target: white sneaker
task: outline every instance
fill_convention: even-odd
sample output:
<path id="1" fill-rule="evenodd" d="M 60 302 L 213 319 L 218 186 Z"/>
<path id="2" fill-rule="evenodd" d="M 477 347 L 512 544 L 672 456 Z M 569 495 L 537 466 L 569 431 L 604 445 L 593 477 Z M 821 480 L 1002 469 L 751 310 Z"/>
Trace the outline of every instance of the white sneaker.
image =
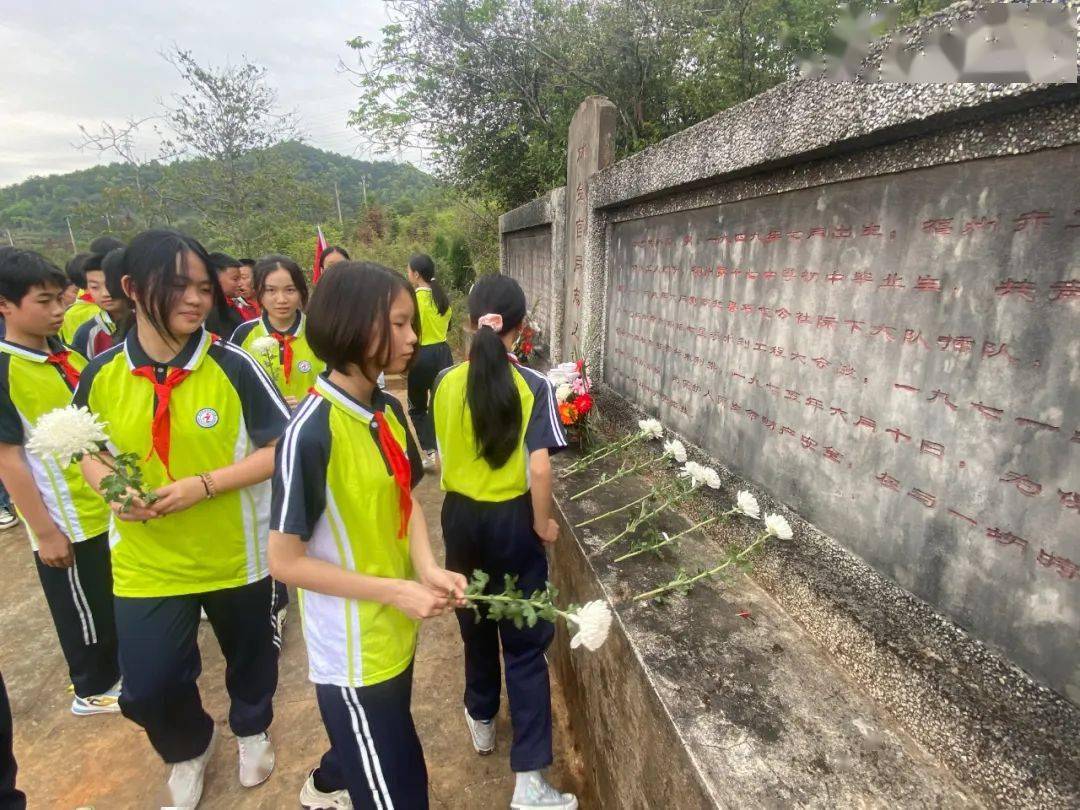
<path id="1" fill-rule="evenodd" d="M 315 786 L 313 769 L 303 786 L 299 796 L 300 804 L 307 810 L 352 810 L 353 805 L 346 789 L 330 792 L 319 791 Z"/>
<path id="2" fill-rule="evenodd" d="M 168 807 L 178 810 L 193 810 L 198 806 L 203 790 L 205 772 L 217 740 L 218 733 L 215 727 L 206 750 L 199 756 L 173 765 L 167 781 Z"/>
<path id="3" fill-rule="evenodd" d="M 427 472 L 434 472 L 437 468 L 437 455 L 436 451 L 430 451 L 432 452 L 422 453 L 422 463 L 423 469 Z"/>
<path id="4" fill-rule="evenodd" d="M 548 782 L 541 771 L 517 772 L 515 789 L 511 803 L 511 810 L 577 810 L 578 806 L 577 798 L 573 794 L 561 793 Z"/>
<path id="5" fill-rule="evenodd" d="M 266 781 L 273 771 L 276 759 L 273 745 L 268 733 L 264 732 L 256 735 L 237 738 L 239 750 L 239 780 L 241 785 L 248 788 L 256 786 Z"/>
<path id="6" fill-rule="evenodd" d="M 485 722 L 476 720 L 471 717 L 466 707 L 465 712 L 466 720 L 476 752 L 482 756 L 490 755 L 495 749 L 496 745 L 496 731 L 494 719 Z"/>
<path id="7" fill-rule="evenodd" d="M 11 529 L 19 525 L 20 521 L 16 514 L 9 508 L 0 507 L 0 531 Z"/>
<path id="8" fill-rule="evenodd" d="M 104 693 L 83 698 L 76 695 L 73 699 L 71 706 L 72 713 L 77 716 L 88 716 L 102 714 L 120 713 L 120 707 L 118 702 L 120 693 L 120 685 L 119 683 Z"/>

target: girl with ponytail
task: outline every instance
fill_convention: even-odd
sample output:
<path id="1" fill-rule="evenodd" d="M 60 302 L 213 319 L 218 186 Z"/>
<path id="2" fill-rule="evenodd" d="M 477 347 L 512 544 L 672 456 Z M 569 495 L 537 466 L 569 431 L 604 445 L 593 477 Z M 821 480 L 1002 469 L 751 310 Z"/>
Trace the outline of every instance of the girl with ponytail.
<path id="1" fill-rule="evenodd" d="M 407 384 L 410 414 L 424 455 L 423 463 L 426 470 L 435 470 L 436 446 L 434 433 L 429 416 L 429 403 L 435 379 L 440 372 L 453 364 L 453 357 L 446 338 L 452 312 L 448 296 L 436 278 L 434 261 L 426 254 L 416 254 L 409 259 L 407 271 L 409 281 L 415 289 L 421 326 L 420 343 L 415 361 L 409 373 Z"/>
<path id="2" fill-rule="evenodd" d="M 442 514 L 447 569 L 467 575 L 479 568 L 490 574 L 492 593 L 502 589 L 505 575 L 516 577 L 518 587 L 526 593 L 547 587 L 548 565 L 544 546 L 556 542 L 559 531 L 552 514 L 550 454 L 567 446 L 552 387 L 544 375 L 517 364 L 510 351 L 522 327 L 528 307 L 519 283 L 507 276 L 493 275 L 478 280 L 469 295 L 470 322 L 474 331 L 468 362 L 451 367 L 437 377 L 432 398 L 432 418 L 442 463 L 441 484 L 446 493 Z M 542 773 L 552 762 L 550 689 L 545 652 L 554 632 L 549 621 L 518 628 L 510 621 L 476 621 L 471 609 L 456 611 L 465 648 L 466 682 L 464 716 L 475 749 L 481 756 L 495 750 L 495 719 L 500 703 L 500 640 L 514 735 L 510 759 L 517 778 L 511 807 L 517 810 L 575 810 L 576 797 L 557 791 Z"/>

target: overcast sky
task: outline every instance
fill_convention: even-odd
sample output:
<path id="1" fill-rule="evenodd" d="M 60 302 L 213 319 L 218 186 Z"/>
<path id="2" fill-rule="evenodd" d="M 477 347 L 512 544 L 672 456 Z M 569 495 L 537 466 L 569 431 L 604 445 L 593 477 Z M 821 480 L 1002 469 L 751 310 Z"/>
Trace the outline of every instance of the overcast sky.
<path id="1" fill-rule="evenodd" d="M 371 41 L 386 18 L 381 0 L 274 2 L 255 0 L 196 0 L 176 5 L 147 0 L 102 0 L 78 4 L 72 0 L 0 0 L 0 187 L 34 176 L 67 172 L 99 163 L 97 154 L 77 151 L 71 144 L 79 139 L 78 124 L 94 129 L 103 120 L 119 125 L 129 117 L 142 118 L 159 112 L 158 100 L 182 89 L 174 68 L 159 56 L 175 44 L 192 51 L 201 64 L 239 63 L 243 57 L 269 68 L 269 82 L 277 89 L 282 109 L 296 109 L 310 145 L 361 158 L 371 157 L 344 123 L 358 93 L 337 67 L 339 59 L 355 65 L 355 53 L 344 43 L 358 34 Z M 152 155 L 157 149 L 149 136 L 144 146 Z M 415 160 L 415 154 L 397 156 Z"/>

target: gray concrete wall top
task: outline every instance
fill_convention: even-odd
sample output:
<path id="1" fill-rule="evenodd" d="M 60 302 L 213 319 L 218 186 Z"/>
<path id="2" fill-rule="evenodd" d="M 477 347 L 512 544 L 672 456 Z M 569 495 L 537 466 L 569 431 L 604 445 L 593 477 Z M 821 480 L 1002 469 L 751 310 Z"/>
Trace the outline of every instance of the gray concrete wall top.
<path id="1" fill-rule="evenodd" d="M 854 82 L 834 83 L 819 79 L 791 80 L 626 158 L 594 177 L 590 187 L 591 202 L 596 209 L 617 206 L 705 183 L 879 144 L 1034 105 L 1042 105 L 1080 96 L 1080 84 L 991 83 L 907 84 Z M 895 34 L 916 42 L 923 33 L 972 18 L 982 3 L 961 2 L 918 21 Z M 879 40 L 863 65 L 866 75 L 874 75 L 890 39 Z M 1067 4 L 1075 10 L 1080 4 L 1072 0 Z"/>
<path id="2" fill-rule="evenodd" d="M 522 205 L 503 214 L 499 218 L 499 233 L 503 234 L 535 227 L 552 223 L 555 217 L 554 204 L 555 199 L 564 187 L 559 187 L 536 199 Z"/>

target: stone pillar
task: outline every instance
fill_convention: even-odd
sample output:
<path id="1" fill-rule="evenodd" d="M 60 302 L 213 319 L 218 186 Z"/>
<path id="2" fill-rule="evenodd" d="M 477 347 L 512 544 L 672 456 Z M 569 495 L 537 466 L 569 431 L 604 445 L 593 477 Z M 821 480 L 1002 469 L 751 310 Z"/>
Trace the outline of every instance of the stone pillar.
<path id="1" fill-rule="evenodd" d="M 566 261 L 561 336 L 561 350 L 552 360 L 563 361 L 588 352 L 591 342 L 600 336 L 594 333 L 602 321 L 594 317 L 590 305 L 602 307 L 603 290 L 586 290 L 587 278 L 602 278 L 602 274 L 587 273 L 586 268 L 591 252 L 586 249 L 589 241 L 591 213 L 588 185 L 590 176 L 613 163 L 613 145 L 617 108 L 603 96 L 590 96 L 581 103 L 572 120 L 568 135 L 567 180 L 565 195 Z"/>

